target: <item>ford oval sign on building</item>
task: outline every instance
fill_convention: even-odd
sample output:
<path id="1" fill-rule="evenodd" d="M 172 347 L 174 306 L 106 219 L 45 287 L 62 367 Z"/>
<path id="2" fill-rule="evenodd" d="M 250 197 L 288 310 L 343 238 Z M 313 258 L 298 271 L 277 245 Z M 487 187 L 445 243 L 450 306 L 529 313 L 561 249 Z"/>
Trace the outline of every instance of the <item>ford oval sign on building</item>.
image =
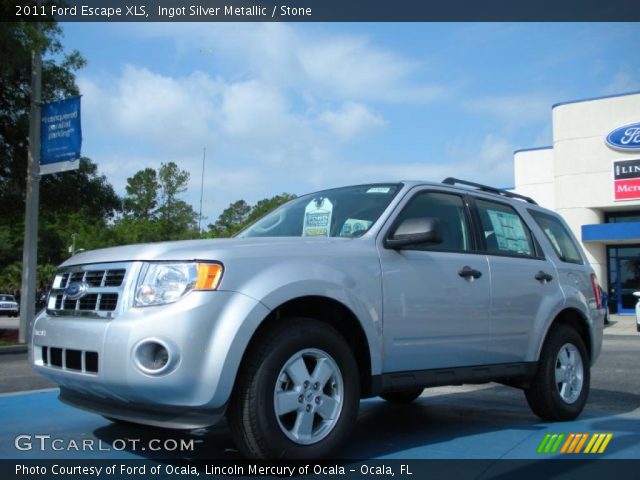
<path id="1" fill-rule="evenodd" d="M 611 148 L 622 151 L 640 151 L 640 122 L 629 124 L 620 127 L 610 132 L 606 138 L 606 144 Z"/>

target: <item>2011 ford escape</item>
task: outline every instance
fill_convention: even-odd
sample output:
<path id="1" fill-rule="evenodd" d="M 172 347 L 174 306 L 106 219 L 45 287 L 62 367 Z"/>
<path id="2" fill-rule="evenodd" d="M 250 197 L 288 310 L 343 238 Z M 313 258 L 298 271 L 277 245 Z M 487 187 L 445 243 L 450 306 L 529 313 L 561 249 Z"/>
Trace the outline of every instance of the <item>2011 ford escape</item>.
<path id="1" fill-rule="evenodd" d="M 428 386 L 496 381 L 522 389 L 533 412 L 546 420 L 571 420 L 581 413 L 589 394 L 590 367 L 599 355 L 602 339 L 603 315 L 596 278 L 584 254 L 562 219 L 528 198 L 502 190 L 450 178 L 440 184 L 417 182 L 372 184 L 333 189 L 302 196 L 273 211 L 231 239 L 201 240 L 127 246 L 80 253 L 61 265 L 50 292 L 47 307 L 34 321 L 31 356 L 35 369 L 60 385 L 60 400 L 116 420 L 176 428 L 195 428 L 216 424 L 225 413 L 233 436 L 242 454 L 253 457 L 316 457 L 328 454 L 347 437 L 356 419 L 360 399 L 378 395 L 391 402 L 411 402 Z"/>

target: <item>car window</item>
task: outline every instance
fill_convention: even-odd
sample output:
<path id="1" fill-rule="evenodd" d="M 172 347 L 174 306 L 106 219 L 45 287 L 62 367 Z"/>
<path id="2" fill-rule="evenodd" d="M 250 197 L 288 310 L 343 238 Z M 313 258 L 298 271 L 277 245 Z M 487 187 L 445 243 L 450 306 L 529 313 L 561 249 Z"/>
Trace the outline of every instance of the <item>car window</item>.
<path id="1" fill-rule="evenodd" d="M 412 218 L 435 218 L 439 220 L 442 228 L 442 242 L 436 245 L 424 245 L 412 248 L 419 249 L 457 251 L 466 251 L 471 249 L 470 242 L 469 228 L 466 216 L 464 203 L 461 196 L 435 192 L 423 192 L 415 195 L 403 210 L 394 225 L 400 225 L 404 220 Z"/>
<path id="2" fill-rule="evenodd" d="M 0 295 L 0 301 L 15 301 L 14 297 L 11 295 Z"/>
<path id="3" fill-rule="evenodd" d="M 513 255 L 529 257 L 536 257 L 536 252 L 530 231 L 515 209 L 505 204 L 478 199 L 476 199 L 476 203 L 481 222 L 481 227 L 483 232 L 488 253 L 507 255 Z"/>
<path id="4" fill-rule="evenodd" d="M 551 244 L 559 259 L 564 262 L 582 264 L 584 263 L 578 249 L 570 234 L 560 220 L 554 216 L 533 210 L 528 211 L 541 229 Z"/>
<path id="5" fill-rule="evenodd" d="M 370 229 L 390 203 L 401 188 L 401 184 L 367 184 L 327 190 L 303 196 L 290 201 L 255 222 L 237 235 L 239 237 L 333 237 L 354 238 L 362 235 Z"/>

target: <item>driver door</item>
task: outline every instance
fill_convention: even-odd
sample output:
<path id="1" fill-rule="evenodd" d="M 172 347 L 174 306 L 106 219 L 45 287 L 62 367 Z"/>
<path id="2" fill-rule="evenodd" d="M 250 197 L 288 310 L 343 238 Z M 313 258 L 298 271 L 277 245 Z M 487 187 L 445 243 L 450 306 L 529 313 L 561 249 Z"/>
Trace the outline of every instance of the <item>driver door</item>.
<path id="1" fill-rule="evenodd" d="M 442 231 L 442 242 L 435 244 L 414 245 L 400 249 L 385 248 L 382 241 L 379 247 L 381 260 L 383 293 L 384 373 L 486 364 L 490 327 L 490 274 L 486 255 L 478 252 L 471 225 L 468 203 L 463 195 L 431 190 L 421 190 L 412 195 L 403 207 L 397 219 L 386 233 L 391 234 L 404 219 L 424 217 L 439 219 Z"/>

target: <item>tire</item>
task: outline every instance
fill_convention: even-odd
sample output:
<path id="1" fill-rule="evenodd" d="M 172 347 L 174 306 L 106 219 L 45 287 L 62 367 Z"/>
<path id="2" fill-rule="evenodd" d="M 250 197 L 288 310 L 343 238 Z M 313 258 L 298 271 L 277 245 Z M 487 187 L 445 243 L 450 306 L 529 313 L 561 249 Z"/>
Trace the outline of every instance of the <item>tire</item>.
<path id="1" fill-rule="evenodd" d="M 418 398 L 422 393 L 424 389 L 422 388 L 414 388 L 416 389 L 408 390 L 387 392 L 380 395 L 380 397 L 388 402 L 398 404 L 407 404 L 412 402 Z"/>
<path id="2" fill-rule="evenodd" d="M 576 330 L 566 325 L 556 325 L 551 327 L 541 353 L 537 371 L 529 388 L 525 390 L 526 398 L 531 409 L 535 414 L 543 419 L 553 421 L 562 421 L 573 420 L 582 412 L 587 400 L 590 384 L 590 366 L 586 348 L 582 339 Z"/>
<path id="3" fill-rule="evenodd" d="M 312 319 L 296 318 L 283 320 L 262 334 L 259 343 L 250 346 L 241 365 L 227 412 L 228 423 L 235 442 L 241 454 L 250 458 L 318 458 L 328 456 L 349 436 L 355 422 L 359 406 L 360 389 L 358 369 L 353 355 L 344 338 L 331 326 Z"/>

